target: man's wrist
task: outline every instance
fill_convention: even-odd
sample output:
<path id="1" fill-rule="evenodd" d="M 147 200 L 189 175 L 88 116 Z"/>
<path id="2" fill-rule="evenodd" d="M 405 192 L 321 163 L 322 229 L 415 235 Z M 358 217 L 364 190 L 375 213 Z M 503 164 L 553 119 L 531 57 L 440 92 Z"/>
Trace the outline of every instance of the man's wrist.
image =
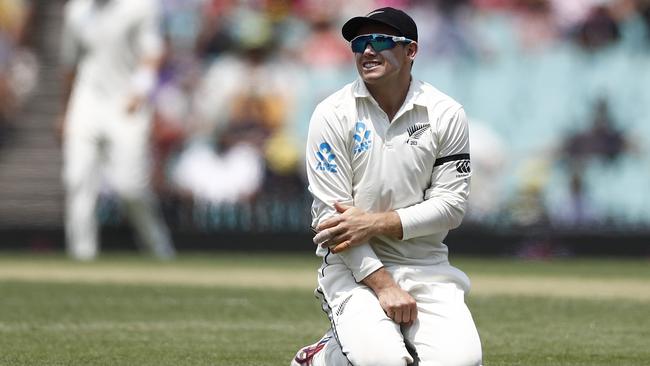
<path id="1" fill-rule="evenodd" d="M 369 287 L 376 293 L 378 293 L 387 288 L 397 286 L 392 277 L 384 267 L 381 267 L 369 275 L 365 277 L 362 281 L 365 285 Z"/>
<path id="2" fill-rule="evenodd" d="M 400 218 L 396 211 L 389 211 L 387 212 L 375 213 L 375 226 L 375 235 L 380 235 L 387 236 L 392 238 L 401 239 L 403 235 L 402 232 L 402 226 Z"/>

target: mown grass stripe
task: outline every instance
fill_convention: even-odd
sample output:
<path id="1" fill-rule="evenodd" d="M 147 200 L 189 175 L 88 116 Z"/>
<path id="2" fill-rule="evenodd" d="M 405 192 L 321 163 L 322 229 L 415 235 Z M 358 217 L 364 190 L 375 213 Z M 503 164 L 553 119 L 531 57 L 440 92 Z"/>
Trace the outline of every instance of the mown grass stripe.
<path id="1" fill-rule="evenodd" d="M 299 289 L 312 289 L 316 287 L 316 270 L 305 270 L 254 268 L 180 268 L 176 267 L 155 269 L 116 265 L 112 267 L 75 266 L 63 265 L 44 267 L 24 264 L 0 267 L 0 281 L 50 282 L 55 283 L 90 283 L 172 285 L 216 287 Z M 470 274 L 472 285 L 472 295 L 490 295 L 494 294 L 536 296 L 556 296 L 574 298 L 619 298 L 646 301 L 650 301 L 650 282 L 643 279 L 596 277 L 523 275 L 518 276 L 489 274 Z"/>

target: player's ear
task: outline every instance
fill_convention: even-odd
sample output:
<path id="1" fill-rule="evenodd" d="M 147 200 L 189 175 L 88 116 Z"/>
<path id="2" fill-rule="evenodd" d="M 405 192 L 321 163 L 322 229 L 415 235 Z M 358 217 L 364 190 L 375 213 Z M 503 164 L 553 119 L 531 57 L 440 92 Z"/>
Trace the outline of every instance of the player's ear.
<path id="1" fill-rule="evenodd" d="M 410 42 L 412 43 L 408 44 L 406 49 L 407 51 L 407 55 L 411 61 L 415 61 L 414 60 L 418 51 L 418 46 L 417 42 Z"/>

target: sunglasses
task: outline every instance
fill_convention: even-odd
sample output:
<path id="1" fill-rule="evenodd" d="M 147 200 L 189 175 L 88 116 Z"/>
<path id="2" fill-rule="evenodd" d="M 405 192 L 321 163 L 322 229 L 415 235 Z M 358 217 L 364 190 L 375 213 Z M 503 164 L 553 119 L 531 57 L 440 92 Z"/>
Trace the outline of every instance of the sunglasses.
<path id="1" fill-rule="evenodd" d="M 376 52 L 381 52 L 381 51 L 394 48 L 399 43 L 410 43 L 414 41 L 405 37 L 380 34 L 370 34 L 366 35 L 360 35 L 351 40 L 350 44 L 353 52 L 356 53 L 363 53 L 369 43 Z"/>

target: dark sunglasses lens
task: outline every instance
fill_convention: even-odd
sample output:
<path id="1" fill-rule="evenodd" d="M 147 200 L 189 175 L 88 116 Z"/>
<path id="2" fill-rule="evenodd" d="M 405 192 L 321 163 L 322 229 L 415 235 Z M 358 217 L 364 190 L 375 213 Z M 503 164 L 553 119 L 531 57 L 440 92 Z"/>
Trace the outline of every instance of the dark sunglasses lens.
<path id="1" fill-rule="evenodd" d="M 352 39 L 351 45 L 352 51 L 356 53 L 363 53 L 365 49 L 367 44 L 371 39 L 372 38 L 367 36 L 365 37 L 359 37 L 353 40 Z"/>
<path id="2" fill-rule="evenodd" d="M 386 37 L 378 37 L 371 41 L 370 43 L 373 48 L 376 52 L 379 52 L 384 50 L 393 48 L 395 46 L 395 42 L 390 38 Z"/>
<path id="3" fill-rule="evenodd" d="M 395 47 L 396 43 L 392 39 L 391 37 L 379 36 L 365 36 L 354 39 L 351 43 L 351 47 L 353 52 L 358 53 L 363 53 L 365 50 L 368 42 L 376 52 L 378 52 Z"/>

